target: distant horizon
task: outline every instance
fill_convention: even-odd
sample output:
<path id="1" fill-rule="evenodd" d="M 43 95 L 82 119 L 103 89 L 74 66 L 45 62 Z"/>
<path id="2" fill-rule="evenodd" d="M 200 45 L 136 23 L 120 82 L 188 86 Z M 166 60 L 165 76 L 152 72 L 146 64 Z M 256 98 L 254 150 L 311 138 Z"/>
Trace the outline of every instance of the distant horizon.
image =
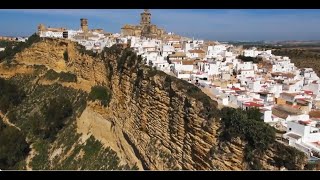
<path id="1" fill-rule="evenodd" d="M 268 41 L 320 41 L 320 10 L 296 10 L 248 9 L 244 10 L 238 9 L 200 9 L 191 10 L 189 9 L 179 9 L 175 10 L 163 9 L 150 9 L 152 15 L 151 22 L 161 28 L 163 28 L 168 32 L 174 32 L 185 37 L 215 41 L 241 41 L 245 42 Z M 115 33 L 120 33 L 122 26 L 126 24 L 139 25 L 141 9 L 132 9 L 120 10 L 112 9 L 102 10 L 76 9 L 68 10 L 60 9 L 56 10 L 52 9 L 48 10 L 40 9 L 21 9 L 17 10 L 13 9 L 2 9 L 0 12 L 0 17 L 7 17 L 5 18 L 0 18 L 1 27 L 0 32 L 1 36 L 7 36 L 20 37 L 29 36 L 36 32 L 38 24 L 42 23 L 47 26 L 56 27 L 64 27 L 75 30 L 80 28 L 80 18 L 87 18 L 89 27 L 91 29 L 101 28 L 108 32 Z"/>
<path id="2" fill-rule="evenodd" d="M 220 43 L 221 42 L 233 42 L 231 41 L 238 42 L 262 42 L 260 41 L 264 42 L 268 41 L 273 42 L 280 42 L 289 41 L 306 42 L 310 42 L 319 41 L 320 44 L 320 39 L 318 40 L 219 40 Z M 21 37 L 26 38 L 24 37 L 29 37 L 35 33 L 37 32 L 35 32 L 28 35 L 21 35 L 13 36 L 9 36 L 1 35 L 0 33 L 0 36 L 7 37 L 11 37 L 16 38 Z M 198 40 L 211 41 L 218 41 L 218 40 L 214 40 L 208 39 L 198 38 Z"/>
<path id="3" fill-rule="evenodd" d="M 195 38 L 195 40 L 213 41 L 226 42 L 233 42 L 231 41 L 236 42 L 264 42 L 268 41 L 273 42 L 286 42 L 290 41 L 305 42 L 312 42 L 317 41 L 315 42 L 319 41 L 320 44 L 320 38 L 319 40 L 293 40 L 295 39 L 289 40 L 291 39 L 287 40 L 216 40 L 201 38 Z M 37 32 L 34 32 L 29 35 L 23 35 L 11 36 L 1 35 L 0 33 L 0 38 L 1 36 L 4 37 L 10 37 L 14 38 L 23 37 L 21 38 L 29 37 L 35 33 Z M 190 37 L 188 38 L 193 38 L 191 37 Z"/>

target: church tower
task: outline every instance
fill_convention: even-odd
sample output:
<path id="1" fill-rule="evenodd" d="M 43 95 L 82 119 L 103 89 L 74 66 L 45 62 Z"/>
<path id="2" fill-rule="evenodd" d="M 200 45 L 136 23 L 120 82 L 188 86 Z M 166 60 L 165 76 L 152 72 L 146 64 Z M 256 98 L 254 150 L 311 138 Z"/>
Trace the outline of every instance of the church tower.
<path id="1" fill-rule="evenodd" d="M 83 32 L 87 33 L 88 31 L 88 20 L 84 18 L 81 18 L 80 21 L 80 25 Z"/>
<path id="2" fill-rule="evenodd" d="M 46 28 L 43 24 L 39 24 L 38 27 L 38 34 L 42 33 L 41 32 L 46 30 Z"/>
<path id="3" fill-rule="evenodd" d="M 142 26 L 146 25 L 150 25 L 151 23 L 151 14 L 148 9 L 145 9 L 143 13 L 141 13 L 141 18 L 140 25 Z"/>

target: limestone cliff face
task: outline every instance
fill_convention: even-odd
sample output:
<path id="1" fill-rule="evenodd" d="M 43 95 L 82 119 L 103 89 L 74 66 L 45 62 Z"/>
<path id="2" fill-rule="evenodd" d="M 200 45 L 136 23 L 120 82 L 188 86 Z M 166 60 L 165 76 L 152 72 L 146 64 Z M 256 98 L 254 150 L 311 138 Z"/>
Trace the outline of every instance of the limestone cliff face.
<path id="1" fill-rule="evenodd" d="M 65 72 L 70 72 L 76 74 L 80 80 L 93 83 L 92 84 L 106 84 L 106 71 L 102 61 L 94 58 L 88 55 L 79 52 L 79 46 L 74 42 L 67 40 L 59 39 L 61 40 L 51 39 L 45 39 L 33 45 L 29 48 L 25 50 L 20 53 L 16 54 L 15 59 L 16 63 L 31 65 L 43 65 L 58 72 L 64 71 Z"/>
<path id="2" fill-rule="evenodd" d="M 244 162 L 244 148 L 246 143 L 236 137 L 230 142 L 224 142 L 219 140 L 219 136 L 222 130 L 216 102 L 212 100 L 199 90 L 192 85 L 161 72 L 156 72 L 150 68 L 138 66 L 139 60 L 131 59 L 131 54 L 126 57 L 126 63 L 121 63 L 124 55 L 121 57 L 108 59 L 108 73 L 110 78 L 109 82 L 109 86 L 113 93 L 113 97 L 111 102 L 105 110 L 113 124 L 121 129 L 124 137 L 133 148 L 135 154 L 141 162 L 144 169 L 197 169 L 212 170 L 216 169 L 223 170 L 238 170 L 249 169 L 248 164 Z M 266 153 L 262 155 L 256 155 L 264 169 L 280 169 L 275 166 L 278 156 L 278 151 L 277 146 L 272 145 Z M 297 164 L 296 169 L 302 169 L 305 161 L 297 158 L 294 162 Z"/>
<path id="3" fill-rule="evenodd" d="M 87 107 L 76 121 L 77 129 L 83 136 L 91 134 L 97 139 L 117 152 L 122 161 L 132 164 L 137 164 L 140 169 L 164 170 L 177 169 L 200 170 L 240 170 L 249 169 L 248 165 L 244 160 L 244 150 L 246 142 L 235 136 L 231 142 L 224 142 L 218 138 L 222 130 L 217 104 L 196 87 L 176 78 L 143 65 L 142 60 L 128 50 L 111 49 L 100 56 L 94 57 L 79 53 L 76 44 L 68 41 L 45 39 L 16 55 L 15 60 L 21 64 L 42 64 L 57 71 L 69 71 L 75 74 L 81 79 L 94 83 L 90 85 L 101 84 L 107 86 L 112 92 L 112 100 L 106 108 L 97 102 L 89 103 Z M 279 158 L 277 154 L 279 150 L 279 146 L 271 146 L 266 153 L 258 157 L 264 169 L 274 170 L 279 168 L 274 164 Z M 297 159 L 294 162 L 295 169 L 302 169 L 306 159 Z M 68 52 L 68 61 L 64 59 L 64 52 Z"/>
<path id="4" fill-rule="evenodd" d="M 137 90 L 134 90 L 136 77 L 125 70 L 121 75 L 113 75 L 110 85 L 114 95 L 109 107 L 114 117 L 114 123 L 122 127 L 124 135 L 129 142 L 134 146 L 137 156 L 139 156 L 145 169 L 211 169 L 210 158 L 208 153 L 211 147 L 217 144 L 216 136 L 219 125 L 217 117 L 208 118 L 202 115 L 203 106 L 201 102 L 197 102 L 194 98 L 190 98 L 184 93 L 185 89 L 178 89 L 173 83 L 170 90 L 174 92 L 174 96 L 170 97 L 170 93 L 164 87 L 166 76 L 155 76 L 148 79 L 142 79 L 140 86 Z M 185 106 L 186 103 L 190 103 L 190 107 Z M 214 121 L 218 123 L 211 123 Z"/>

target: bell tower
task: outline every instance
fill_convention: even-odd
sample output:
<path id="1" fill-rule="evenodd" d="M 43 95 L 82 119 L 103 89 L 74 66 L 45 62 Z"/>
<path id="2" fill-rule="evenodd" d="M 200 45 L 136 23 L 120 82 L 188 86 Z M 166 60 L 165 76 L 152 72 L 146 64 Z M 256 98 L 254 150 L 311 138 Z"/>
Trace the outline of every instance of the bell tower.
<path id="1" fill-rule="evenodd" d="M 40 34 L 43 30 L 44 32 L 46 28 L 43 24 L 39 24 L 38 27 L 38 34 Z"/>
<path id="2" fill-rule="evenodd" d="M 141 13 L 141 18 L 140 25 L 142 26 L 146 25 L 150 25 L 151 23 L 151 14 L 148 9 L 145 9 L 144 12 Z"/>
<path id="3" fill-rule="evenodd" d="M 88 20 L 84 18 L 81 18 L 80 21 L 80 25 L 83 32 L 87 33 L 88 31 Z"/>

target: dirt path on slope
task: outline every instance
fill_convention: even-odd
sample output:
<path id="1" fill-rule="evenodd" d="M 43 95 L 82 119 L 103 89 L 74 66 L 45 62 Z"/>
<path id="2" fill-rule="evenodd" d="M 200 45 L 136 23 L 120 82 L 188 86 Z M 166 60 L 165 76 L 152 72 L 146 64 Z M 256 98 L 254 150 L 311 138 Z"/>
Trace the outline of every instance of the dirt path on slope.
<path id="1" fill-rule="evenodd" d="M 13 126 L 14 127 L 20 131 L 22 130 L 14 124 L 10 122 L 8 118 L 7 119 L 6 115 L 3 114 L 1 110 L 0 112 L 0 116 L 5 124 L 10 125 L 8 126 Z"/>
<path id="2" fill-rule="evenodd" d="M 27 155 L 26 164 L 26 170 L 30 171 L 31 170 L 33 169 L 30 167 L 30 164 L 33 158 L 36 154 L 36 152 L 34 148 L 33 149 L 33 144 L 31 144 L 30 146 L 31 152 L 30 150 L 28 157 Z"/>

